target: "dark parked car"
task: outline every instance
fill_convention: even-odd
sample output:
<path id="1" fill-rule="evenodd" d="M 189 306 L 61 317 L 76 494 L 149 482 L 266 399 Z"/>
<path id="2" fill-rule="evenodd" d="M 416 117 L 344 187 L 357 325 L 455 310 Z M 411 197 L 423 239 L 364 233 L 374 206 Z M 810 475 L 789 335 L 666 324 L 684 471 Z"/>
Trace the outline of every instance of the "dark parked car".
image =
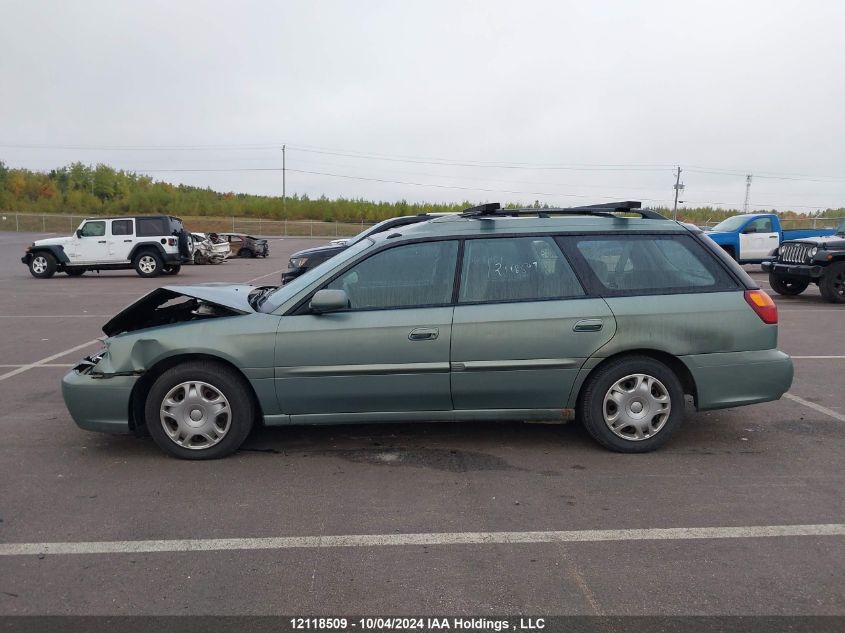
<path id="1" fill-rule="evenodd" d="M 385 220 L 370 227 L 348 240 L 335 240 L 332 244 L 301 250 L 291 255 L 287 269 L 282 275 L 281 282 L 285 284 L 346 249 L 357 242 L 363 239 L 390 229 L 426 221 L 443 214 L 420 214 L 412 216 L 403 216 Z"/>
<path id="2" fill-rule="evenodd" d="M 229 243 L 231 252 L 238 257 L 267 257 L 269 254 L 269 248 L 267 240 L 239 233 L 216 233 L 217 240 L 223 240 Z"/>
<path id="3" fill-rule="evenodd" d="M 770 286 L 781 295 L 792 296 L 800 294 L 812 283 L 818 284 L 823 299 L 833 303 L 845 303 L 845 219 L 837 229 L 835 235 L 820 235 L 782 242 L 776 257 L 773 261 L 763 263 L 763 269 L 769 272 Z"/>

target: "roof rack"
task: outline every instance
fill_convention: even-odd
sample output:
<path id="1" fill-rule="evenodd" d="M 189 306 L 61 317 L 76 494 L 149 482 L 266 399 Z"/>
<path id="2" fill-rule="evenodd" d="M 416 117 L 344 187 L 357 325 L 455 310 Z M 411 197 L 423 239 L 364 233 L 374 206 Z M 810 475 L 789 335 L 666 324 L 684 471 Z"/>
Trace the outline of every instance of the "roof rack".
<path id="1" fill-rule="evenodd" d="M 616 213 L 633 213 L 638 214 L 645 219 L 652 219 L 667 220 L 668 218 L 650 209 L 643 209 L 641 201 L 623 201 L 565 208 L 518 208 L 512 209 L 502 208 L 500 203 L 489 203 L 466 209 L 461 213 L 462 217 L 478 218 L 501 217 L 517 217 L 527 215 L 536 215 L 540 217 L 549 217 L 553 215 L 588 215 L 614 217 Z"/>

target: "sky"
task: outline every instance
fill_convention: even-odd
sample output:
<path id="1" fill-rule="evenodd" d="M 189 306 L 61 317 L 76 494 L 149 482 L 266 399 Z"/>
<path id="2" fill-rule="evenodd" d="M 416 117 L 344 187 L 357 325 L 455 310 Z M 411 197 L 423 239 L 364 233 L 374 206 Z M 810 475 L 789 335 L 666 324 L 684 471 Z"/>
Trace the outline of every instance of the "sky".
<path id="1" fill-rule="evenodd" d="M 158 179 L 227 191 L 282 195 L 282 148 L 285 144 L 285 193 L 378 200 L 539 202 L 563 206 L 634 198 L 650 205 L 672 206 L 676 165 L 682 168 L 682 206 L 743 207 L 747 174 L 752 174 L 749 211 L 772 208 L 805 211 L 845 206 L 845 3 L 841 0 L 693 2 L 623 1 L 280 1 L 0 0 L 0 159 L 9 166 L 45 170 L 77 161 L 148 173 Z"/>

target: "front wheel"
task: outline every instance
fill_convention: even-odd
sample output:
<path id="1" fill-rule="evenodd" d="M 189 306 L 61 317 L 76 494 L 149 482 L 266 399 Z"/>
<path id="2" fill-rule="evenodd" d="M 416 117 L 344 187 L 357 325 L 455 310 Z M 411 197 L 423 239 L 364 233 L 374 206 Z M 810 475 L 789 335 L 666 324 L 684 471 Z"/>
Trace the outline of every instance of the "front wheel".
<path id="1" fill-rule="evenodd" d="M 845 262 L 838 262 L 831 265 L 825 270 L 824 275 L 820 281 L 819 286 L 822 297 L 828 302 L 837 303 L 845 303 Z"/>
<path id="2" fill-rule="evenodd" d="M 163 263 L 160 256 L 153 251 L 148 250 L 140 253 L 134 258 L 133 265 L 138 275 L 142 277 L 155 277 L 162 273 L 163 267 Z"/>
<path id="3" fill-rule="evenodd" d="M 769 277 L 769 283 L 774 291 L 781 295 L 788 296 L 795 296 L 800 294 L 809 286 L 809 280 L 782 277 L 770 272 Z"/>
<path id="4" fill-rule="evenodd" d="M 29 264 L 29 270 L 33 277 L 41 279 L 50 278 L 55 274 L 57 267 L 56 261 L 52 254 L 45 252 L 36 252 L 31 258 Z"/>
<path id="5" fill-rule="evenodd" d="M 221 458 L 237 450 L 250 432 L 255 415 L 255 406 L 249 394 L 250 387 L 244 378 L 228 366 L 208 361 L 190 361 L 168 369 L 154 382 L 145 402 L 145 418 L 148 431 L 158 446 L 166 452 L 179 458 L 197 460 Z"/>
<path id="6" fill-rule="evenodd" d="M 674 372 L 664 364 L 650 357 L 632 356 L 612 361 L 599 369 L 589 379 L 579 398 L 579 416 L 587 432 L 604 447 L 618 452 L 631 453 L 642 453 L 652 451 L 665 444 L 682 423 L 684 415 L 684 397 L 682 385 Z"/>

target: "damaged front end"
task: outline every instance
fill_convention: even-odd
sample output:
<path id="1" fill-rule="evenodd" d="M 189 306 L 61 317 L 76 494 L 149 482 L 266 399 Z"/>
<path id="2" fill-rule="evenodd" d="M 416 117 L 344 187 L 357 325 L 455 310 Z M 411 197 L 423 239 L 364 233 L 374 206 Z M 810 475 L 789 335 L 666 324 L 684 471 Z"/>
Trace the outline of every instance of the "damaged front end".
<path id="1" fill-rule="evenodd" d="M 134 387 L 147 379 L 145 374 L 159 362 L 168 358 L 186 354 L 218 357 L 236 363 L 240 351 L 249 350 L 259 361 L 257 365 L 272 364 L 272 359 L 263 357 L 267 349 L 265 333 L 275 331 L 275 325 L 265 319 L 279 318 L 257 312 L 256 307 L 262 296 L 276 287 L 257 287 L 242 285 L 211 284 L 199 286 L 168 286 L 152 291 L 120 312 L 103 326 L 105 349 L 80 361 L 63 379 L 62 388 L 65 403 L 74 421 L 83 429 L 115 433 L 126 433 L 132 430 L 130 409 Z M 245 325 L 234 328 L 222 317 L 247 317 Z"/>

